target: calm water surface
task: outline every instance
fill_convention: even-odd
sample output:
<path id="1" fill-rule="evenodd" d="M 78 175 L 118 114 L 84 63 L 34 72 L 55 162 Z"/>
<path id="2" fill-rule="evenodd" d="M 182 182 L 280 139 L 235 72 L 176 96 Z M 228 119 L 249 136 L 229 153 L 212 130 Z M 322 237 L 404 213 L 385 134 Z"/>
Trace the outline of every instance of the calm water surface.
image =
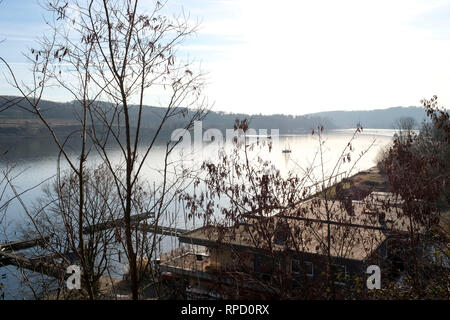
<path id="1" fill-rule="evenodd" d="M 23 194 L 21 198 L 26 206 L 31 209 L 42 195 L 42 187 L 52 181 L 57 171 L 57 151 L 51 139 L 36 138 L 20 139 L 0 137 L 0 151 L 9 150 L 5 156 L 0 157 L 0 171 L 10 170 L 10 176 L 14 177 L 13 183 L 18 193 L 31 189 Z M 301 135 L 281 135 L 270 153 L 265 149 L 255 149 L 252 156 L 258 155 L 266 161 L 270 161 L 284 174 L 291 171 L 301 175 L 306 168 L 315 167 L 314 174 L 318 180 L 321 176 L 320 159 L 318 155 L 319 145 L 318 136 L 309 134 Z M 351 156 L 355 159 L 373 143 L 373 145 L 355 166 L 354 173 L 375 166 L 374 160 L 379 150 L 391 141 L 394 131 L 382 129 L 365 129 L 363 133 L 359 134 L 352 144 L 354 151 Z M 325 134 L 323 148 L 325 175 L 329 175 L 343 149 L 348 143 L 353 134 L 354 130 L 337 130 Z M 22 205 L 14 199 L 9 205 L 0 227 L 0 241 L 15 240 L 20 237 L 17 231 L 20 226 L 27 223 Z M 199 165 L 204 161 L 217 159 L 217 145 L 204 145 L 201 151 L 197 150 L 187 156 L 177 150 L 171 159 L 174 163 L 173 170 L 179 170 L 183 166 Z M 161 182 L 161 176 L 158 170 L 162 167 L 165 151 L 164 145 L 157 145 L 151 153 L 143 168 L 142 177 L 151 184 Z M 19 291 L 17 276 L 17 270 L 12 266 L 0 268 L 0 275 L 6 275 L 0 281 L 6 284 L 6 298 L 16 298 Z M 199 225 L 199 221 L 186 221 L 185 216 L 177 213 L 177 215 L 167 217 L 171 222 L 175 221 L 177 226 L 181 228 L 192 228 Z M 177 246 L 177 240 L 168 236 L 164 241 L 162 251 L 167 251 Z M 111 158 L 117 164 L 122 163 L 120 150 L 111 148 Z M 12 196 L 12 190 L 2 183 L 3 202 Z M 90 154 L 89 165 L 94 165 L 100 163 L 100 158 L 94 151 Z M 342 166 L 340 172 L 349 170 L 354 162 Z M 76 148 L 72 148 L 71 156 L 76 160 Z M 230 143 L 225 143 L 225 150 L 230 150 Z M 282 149 L 290 149 L 291 153 L 282 153 Z M 67 168 L 67 164 L 63 162 L 61 166 Z M 181 208 L 173 208 L 175 213 Z"/>

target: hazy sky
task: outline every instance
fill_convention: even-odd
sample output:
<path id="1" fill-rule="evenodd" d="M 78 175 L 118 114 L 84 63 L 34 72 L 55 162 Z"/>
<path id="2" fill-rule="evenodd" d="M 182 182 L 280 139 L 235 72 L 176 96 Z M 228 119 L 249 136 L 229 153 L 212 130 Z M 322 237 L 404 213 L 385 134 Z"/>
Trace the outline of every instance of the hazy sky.
<path id="1" fill-rule="evenodd" d="M 192 17 L 203 21 L 198 35 L 185 44 L 181 52 L 202 62 L 202 69 L 208 72 L 208 97 L 215 102 L 214 110 L 268 114 L 277 113 L 301 114 L 330 110 L 347 110 L 385 108 L 395 106 L 419 105 L 421 98 L 437 95 L 444 106 L 450 107 L 450 0 L 308 0 L 281 0 L 275 1 L 247 0 L 169 0 L 171 10 L 175 11 L 183 7 Z M 22 76 L 26 75 L 22 52 L 33 45 L 33 39 L 45 32 L 42 16 L 43 12 L 35 0 L 5 0 L 0 5 L 0 39 L 7 38 L 0 46 L 0 55 L 6 57 Z M 2 77 L 0 81 L 0 94 L 11 93 Z M 56 100 L 67 100 L 71 98 L 55 93 L 49 97 Z M 152 97 L 148 96 L 146 102 L 153 103 Z"/>

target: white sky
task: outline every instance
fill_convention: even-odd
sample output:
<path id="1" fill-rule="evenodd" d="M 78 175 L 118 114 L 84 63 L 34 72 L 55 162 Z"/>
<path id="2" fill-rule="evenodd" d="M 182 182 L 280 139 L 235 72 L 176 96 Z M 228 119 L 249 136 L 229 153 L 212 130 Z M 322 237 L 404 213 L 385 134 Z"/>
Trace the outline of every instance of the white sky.
<path id="1" fill-rule="evenodd" d="M 169 0 L 170 8 L 175 10 L 182 5 L 193 17 L 202 20 L 202 27 L 196 39 L 186 44 L 182 51 L 202 61 L 202 68 L 209 73 L 209 85 L 206 93 L 215 104 L 214 109 L 225 111 L 268 114 L 277 113 L 300 114 L 330 110 L 349 110 L 383 108 L 398 106 L 420 105 L 420 99 L 438 95 L 442 104 L 448 107 L 450 102 L 450 0 L 379 0 L 375 1 L 357 0 L 280 0 L 276 1 L 240 0 Z M 20 39 L 20 35 L 15 28 L 14 36 Z M 149 96 L 146 102 L 153 103 L 153 98 Z M 7 8 L 8 0 L 1 5 Z M 5 87 L 0 84 L 0 91 Z"/>
<path id="2" fill-rule="evenodd" d="M 224 58 L 209 64 L 212 78 L 211 94 L 217 101 L 216 105 L 218 109 L 248 110 L 252 112 L 273 113 L 279 112 L 297 114 L 336 109 L 365 109 L 398 106 L 418 105 L 421 98 L 437 94 L 448 107 L 450 100 L 450 50 L 449 23 L 441 24 L 426 19 L 438 19 L 439 11 L 443 5 L 449 5 L 449 1 L 386 1 L 336 0 L 308 1 L 247 1 L 232 2 L 239 14 L 232 20 L 206 23 L 204 32 L 231 34 L 244 39 L 242 44 L 228 47 Z"/>

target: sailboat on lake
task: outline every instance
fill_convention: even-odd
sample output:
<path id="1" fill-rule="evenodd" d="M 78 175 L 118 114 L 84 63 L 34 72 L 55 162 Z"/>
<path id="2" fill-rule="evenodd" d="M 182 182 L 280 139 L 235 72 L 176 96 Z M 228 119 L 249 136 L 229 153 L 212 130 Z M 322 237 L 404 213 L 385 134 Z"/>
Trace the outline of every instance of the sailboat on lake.
<path id="1" fill-rule="evenodd" d="M 289 145 L 286 147 L 285 145 L 285 147 L 282 151 L 282 153 L 291 153 L 292 152 Z"/>

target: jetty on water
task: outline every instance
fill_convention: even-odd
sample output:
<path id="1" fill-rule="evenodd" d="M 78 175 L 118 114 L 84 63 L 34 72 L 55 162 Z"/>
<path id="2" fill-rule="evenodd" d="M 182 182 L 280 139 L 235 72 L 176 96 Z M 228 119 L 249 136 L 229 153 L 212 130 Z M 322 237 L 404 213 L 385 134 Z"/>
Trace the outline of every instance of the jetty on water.
<path id="1" fill-rule="evenodd" d="M 64 266 L 54 263 L 54 259 L 50 259 L 46 256 L 42 256 L 35 258 L 28 258 L 22 253 L 18 253 L 18 251 L 34 247 L 40 245 L 44 245 L 50 238 L 50 236 L 46 236 L 24 240 L 8 242 L 0 245 L 0 267 L 11 265 L 50 276 L 57 278 L 64 278 L 66 272 Z"/>
<path id="2" fill-rule="evenodd" d="M 11 265 L 43 274 L 60 279 L 64 278 L 66 274 L 66 267 L 61 263 L 56 263 L 58 257 L 54 255 L 48 256 L 41 256 L 34 258 L 30 258 L 17 251 L 23 250 L 39 246 L 45 246 L 53 235 L 46 236 L 29 239 L 7 242 L 0 245 L 0 267 Z M 157 225 L 154 223 L 147 223 L 144 221 L 155 217 L 153 212 L 147 212 L 131 216 L 131 225 L 141 231 L 169 236 L 178 237 L 189 230 Z M 84 228 L 83 233 L 87 234 L 99 232 L 115 228 L 124 228 L 126 219 L 122 218 L 97 224 Z"/>

